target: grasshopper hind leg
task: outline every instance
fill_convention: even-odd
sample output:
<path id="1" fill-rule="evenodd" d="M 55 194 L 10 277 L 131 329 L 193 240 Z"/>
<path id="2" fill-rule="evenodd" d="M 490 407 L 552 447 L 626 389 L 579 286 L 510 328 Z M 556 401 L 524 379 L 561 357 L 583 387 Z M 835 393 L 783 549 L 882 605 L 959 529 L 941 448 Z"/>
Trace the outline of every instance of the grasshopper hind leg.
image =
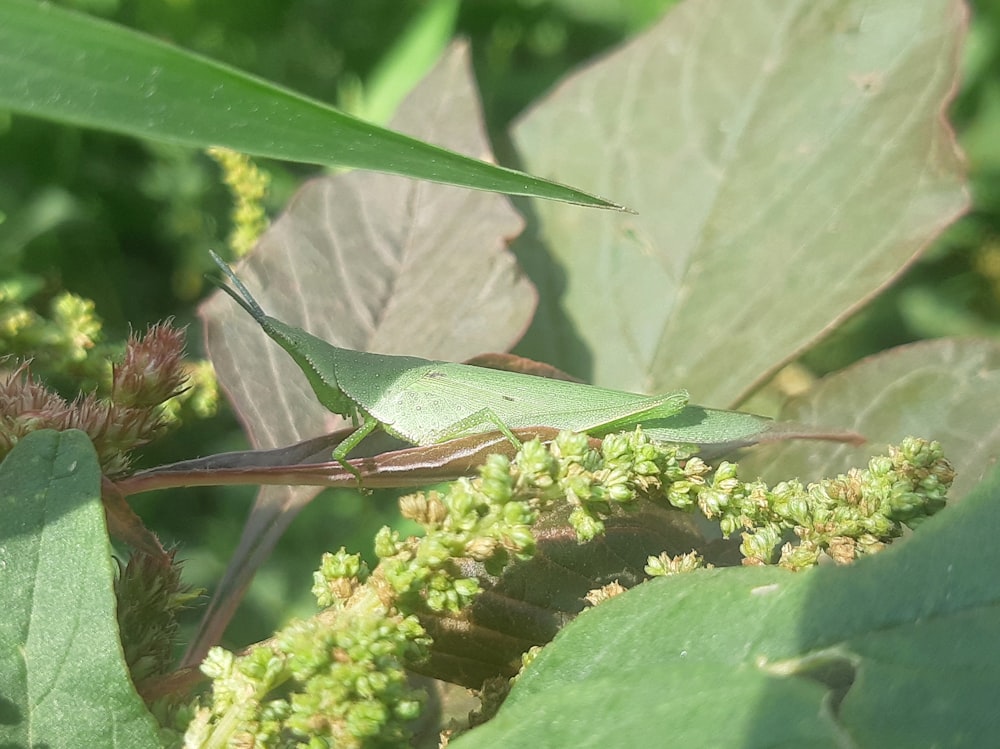
<path id="1" fill-rule="evenodd" d="M 457 421 L 451 425 L 434 433 L 432 442 L 436 443 L 464 436 L 476 432 L 473 428 L 484 424 L 488 424 L 493 426 L 510 441 L 516 449 L 522 448 L 522 443 L 504 421 L 491 408 L 484 408 Z"/>

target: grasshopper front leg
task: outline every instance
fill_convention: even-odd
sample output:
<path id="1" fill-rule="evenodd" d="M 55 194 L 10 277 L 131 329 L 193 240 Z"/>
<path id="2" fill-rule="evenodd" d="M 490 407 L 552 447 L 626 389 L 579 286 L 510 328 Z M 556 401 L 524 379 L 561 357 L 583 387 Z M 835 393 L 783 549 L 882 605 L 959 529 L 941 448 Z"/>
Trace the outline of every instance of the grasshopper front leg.
<path id="1" fill-rule="evenodd" d="M 380 422 L 359 409 L 359 414 L 362 418 L 362 424 L 350 435 L 337 445 L 332 454 L 333 460 L 337 462 L 346 470 L 354 475 L 358 482 L 359 488 L 362 487 L 362 479 L 358 469 L 347 461 L 348 454 L 368 436 L 380 426 Z"/>

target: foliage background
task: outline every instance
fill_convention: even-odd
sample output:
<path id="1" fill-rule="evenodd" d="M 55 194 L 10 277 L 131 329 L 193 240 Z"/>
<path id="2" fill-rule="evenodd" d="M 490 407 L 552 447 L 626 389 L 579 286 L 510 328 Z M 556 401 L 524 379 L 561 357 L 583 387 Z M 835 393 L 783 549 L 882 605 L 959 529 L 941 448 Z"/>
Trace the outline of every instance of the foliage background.
<path id="1" fill-rule="evenodd" d="M 214 163 L 201 153 L 14 117 L 0 122 L 4 148 L 0 150 L 0 277 L 22 271 L 43 277 L 46 287 L 30 301 L 41 312 L 61 289 L 93 299 L 110 341 L 171 314 L 189 327 L 189 352 L 201 355 L 200 331 L 192 311 L 206 290 L 207 248 L 220 246 L 227 236 L 230 201 Z M 838 331 L 802 363 L 817 374 L 837 369 L 866 355 L 904 342 L 947 335 L 996 334 L 1000 320 L 1000 143 L 994 134 L 1000 131 L 1000 8 L 987 0 L 976 1 L 966 53 L 964 82 L 951 115 L 969 159 L 975 205 L 890 291 Z M 123 23 L 351 111 L 363 107 L 365 82 L 425 5 L 414 0 L 370 0 L 364 3 L 300 0 L 286 3 L 86 0 L 63 4 Z M 671 3 L 663 0 L 599 1 L 481 0 L 460 5 L 455 31 L 471 41 L 487 122 L 500 162 L 516 167 L 506 141 L 508 123 L 570 69 L 618 44 L 650 23 Z M 335 544 L 363 550 L 377 528 L 395 513 L 391 497 L 371 501 L 346 492 L 334 502 L 318 500 L 305 510 L 264 568 L 230 634 L 236 644 L 267 635 L 287 617 L 309 609 L 309 576 L 321 551 Z M 252 488 L 161 493 L 138 499 L 136 508 L 167 542 L 182 545 L 191 582 L 204 585 L 217 578 L 236 543 Z M 243 447 L 246 443 L 230 413 L 224 411 L 213 419 L 192 422 L 144 453 L 144 466 Z M 268 206 L 275 215 L 311 168 L 285 164 L 266 164 L 274 179 Z"/>

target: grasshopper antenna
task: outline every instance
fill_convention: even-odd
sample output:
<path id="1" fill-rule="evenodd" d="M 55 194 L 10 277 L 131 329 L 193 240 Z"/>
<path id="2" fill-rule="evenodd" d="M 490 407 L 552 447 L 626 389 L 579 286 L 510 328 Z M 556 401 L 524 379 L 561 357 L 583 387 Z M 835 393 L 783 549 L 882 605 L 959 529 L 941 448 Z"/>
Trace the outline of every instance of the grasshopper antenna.
<path id="1" fill-rule="evenodd" d="M 213 250 L 208 251 L 216 264 L 235 287 L 237 292 L 218 279 L 210 278 L 209 280 L 227 294 L 257 321 L 263 320 L 266 316 L 263 310 L 242 282 L 234 273 L 228 264 Z"/>

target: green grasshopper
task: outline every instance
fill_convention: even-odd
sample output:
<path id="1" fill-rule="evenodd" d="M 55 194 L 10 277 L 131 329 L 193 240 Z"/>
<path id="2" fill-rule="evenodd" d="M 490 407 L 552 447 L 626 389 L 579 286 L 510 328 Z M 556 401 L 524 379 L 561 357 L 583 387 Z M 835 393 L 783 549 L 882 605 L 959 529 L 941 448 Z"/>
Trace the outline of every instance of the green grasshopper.
<path id="1" fill-rule="evenodd" d="M 647 396 L 531 375 L 406 356 L 381 355 L 340 348 L 266 315 L 246 287 L 214 252 L 212 257 L 236 288 L 220 287 L 257 321 L 266 333 L 287 351 L 306 376 L 319 401 L 331 411 L 351 420 L 358 428 L 333 450 L 332 458 L 354 474 L 357 470 L 347 462 L 347 455 L 366 437 L 380 427 L 387 433 L 417 446 L 427 446 L 462 437 L 498 430 L 517 448 L 520 444 L 512 429 L 539 426 L 575 431 L 596 437 L 633 428 L 644 421 L 668 419 L 685 409 L 689 396 L 682 390 L 658 396 Z"/>

